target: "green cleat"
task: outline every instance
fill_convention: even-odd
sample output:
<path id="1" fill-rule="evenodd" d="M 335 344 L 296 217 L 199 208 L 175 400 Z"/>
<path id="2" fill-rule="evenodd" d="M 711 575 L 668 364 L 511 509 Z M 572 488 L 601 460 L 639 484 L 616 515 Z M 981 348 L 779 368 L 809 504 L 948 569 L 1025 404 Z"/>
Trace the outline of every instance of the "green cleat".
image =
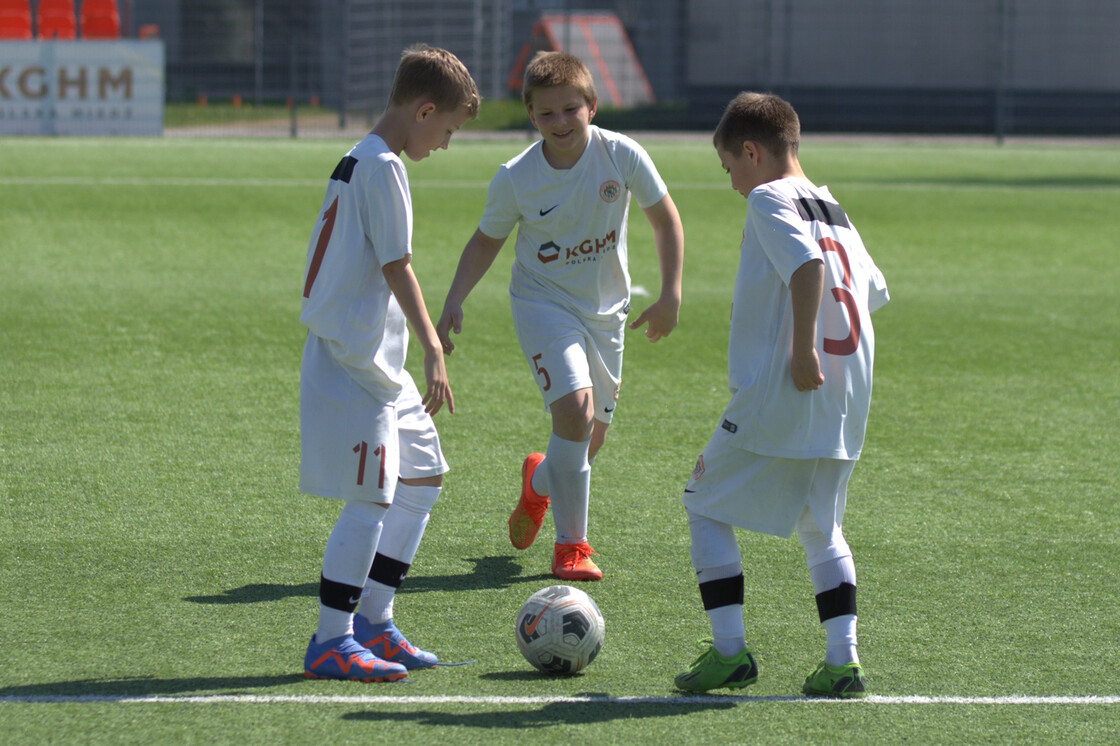
<path id="1" fill-rule="evenodd" d="M 821 663 L 807 679 L 803 687 L 803 693 L 810 696 L 841 698 L 861 698 L 867 696 L 865 679 L 862 668 L 859 663 L 855 662 L 836 667 Z"/>
<path id="2" fill-rule="evenodd" d="M 680 674 L 675 677 L 675 684 L 678 689 L 696 692 L 704 692 L 719 688 L 743 688 L 755 682 L 758 676 L 758 669 L 755 661 L 749 650 L 745 649 L 730 658 L 725 658 L 718 653 L 708 640 L 700 644 L 708 644 L 709 648 L 689 666 L 689 670 Z"/>

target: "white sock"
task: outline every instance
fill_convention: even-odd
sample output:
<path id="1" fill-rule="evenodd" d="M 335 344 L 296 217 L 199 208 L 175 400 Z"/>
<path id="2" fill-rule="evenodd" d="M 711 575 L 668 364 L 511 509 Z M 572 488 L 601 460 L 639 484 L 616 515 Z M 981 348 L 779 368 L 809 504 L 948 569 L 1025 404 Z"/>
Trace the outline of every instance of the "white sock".
<path id="1" fill-rule="evenodd" d="M 388 510 L 376 554 L 390 558 L 409 566 L 414 558 L 430 516 L 430 512 L 442 490 L 437 486 L 421 486 L 398 483 L 393 502 Z M 365 581 L 365 591 L 358 612 L 371 622 L 376 624 L 388 621 L 393 617 L 393 603 L 397 587 L 380 582 L 367 577 Z"/>
<path id="2" fill-rule="evenodd" d="M 718 653 L 725 658 L 733 656 L 746 648 L 743 609 L 741 604 L 732 604 L 705 610 L 710 622 L 713 639 L 713 645 Z M 700 583 L 734 577 L 742 574 L 741 562 L 737 559 L 730 563 L 697 571 L 697 581 Z"/>
<path id="3" fill-rule="evenodd" d="M 828 619 L 821 623 L 826 632 L 826 650 L 825 661 L 828 665 L 841 666 L 850 662 L 859 662 L 857 650 L 857 616 L 852 614 L 847 614 Z M 845 555 L 822 562 L 808 568 L 815 593 L 820 593 L 844 584 L 856 585 L 856 573 L 852 555 Z"/>
<path id="4" fill-rule="evenodd" d="M 545 460 L 542 464 L 548 471 L 552 512 L 556 529 L 557 543 L 578 543 L 586 541 L 590 480 L 590 467 L 587 456 L 590 439 L 577 442 L 564 439 L 552 433 L 550 438 Z"/>
<path id="5" fill-rule="evenodd" d="M 347 501 L 327 541 L 322 567 L 322 576 L 332 581 L 354 587 L 359 595 L 365 582 L 382 529 L 386 508 L 376 504 L 360 501 Z M 343 635 L 352 634 L 352 613 L 329 607 L 320 603 L 316 639 L 319 643 Z"/>
<path id="6" fill-rule="evenodd" d="M 731 605 L 710 609 L 706 613 L 710 621 L 713 637 L 713 645 L 718 653 L 725 658 L 732 657 L 746 648 L 743 615 L 743 607 L 739 605 Z"/>
<path id="7" fill-rule="evenodd" d="M 825 662 L 830 666 L 841 666 L 851 662 L 859 663 L 857 648 L 857 636 L 856 632 L 857 616 L 852 614 L 847 614 L 825 620 L 822 624 L 826 631 L 827 643 Z"/>
<path id="8" fill-rule="evenodd" d="M 550 496 L 549 488 L 548 469 L 544 467 L 545 463 L 543 460 L 534 471 L 533 475 L 530 481 L 530 486 L 536 494 L 543 496 Z"/>

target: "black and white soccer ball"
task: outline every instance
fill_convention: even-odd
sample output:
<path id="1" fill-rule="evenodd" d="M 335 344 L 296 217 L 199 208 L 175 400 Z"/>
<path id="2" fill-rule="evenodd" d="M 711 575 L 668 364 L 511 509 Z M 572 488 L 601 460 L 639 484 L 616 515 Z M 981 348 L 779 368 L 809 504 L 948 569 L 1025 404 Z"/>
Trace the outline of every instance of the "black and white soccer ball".
<path id="1" fill-rule="evenodd" d="M 528 662 L 541 671 L 552 674 L 574 674 L 589 665 L 599 653 L 604 639 L 604 619 L 595 602 L 583 591 L 567 585 L 554 585 L 536 592 L 525 601 L 517 616 L 515 633 L 518 647 Z"/>

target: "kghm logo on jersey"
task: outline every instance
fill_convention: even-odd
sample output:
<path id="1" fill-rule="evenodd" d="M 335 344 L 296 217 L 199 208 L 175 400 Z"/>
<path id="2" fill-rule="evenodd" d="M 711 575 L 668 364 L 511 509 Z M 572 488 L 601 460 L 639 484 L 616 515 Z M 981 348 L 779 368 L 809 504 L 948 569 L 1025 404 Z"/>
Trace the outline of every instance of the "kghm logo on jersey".
<path id="1" fill-rule="evenodd" d="M 562 258 L 565 264 L 581 263 L 587 261 L 594 261 L 599 254 L 606 253 L 617 249 L 617 230 L 612 230 L 601 238 L 584 240 L 574 247 L 563 247 L 550 240 L 538 248 L 538 259 L 543 264 L 548 264 Z"/>
<path id="2" fill-rule="evenodd" d="M 611 180 L 607 180 L 600 185 L 599 194 L 602 200 L 607 203 L 613 203 L 618 199 L 622 191 L 621 185 L 617 181 Z"/>

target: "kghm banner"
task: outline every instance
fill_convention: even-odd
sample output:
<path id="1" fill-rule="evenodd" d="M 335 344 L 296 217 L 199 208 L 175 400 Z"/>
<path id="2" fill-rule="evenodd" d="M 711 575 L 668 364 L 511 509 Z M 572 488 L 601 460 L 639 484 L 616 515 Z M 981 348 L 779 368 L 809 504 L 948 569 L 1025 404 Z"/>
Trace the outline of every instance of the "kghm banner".
<path id="1" fill-rule="evenodd" d="M 0 134 L 81 135 L 162 135 L 164 88 L 164 46 L 161 40 L 125 41 L 67 41 L 0 42 Z"/>

